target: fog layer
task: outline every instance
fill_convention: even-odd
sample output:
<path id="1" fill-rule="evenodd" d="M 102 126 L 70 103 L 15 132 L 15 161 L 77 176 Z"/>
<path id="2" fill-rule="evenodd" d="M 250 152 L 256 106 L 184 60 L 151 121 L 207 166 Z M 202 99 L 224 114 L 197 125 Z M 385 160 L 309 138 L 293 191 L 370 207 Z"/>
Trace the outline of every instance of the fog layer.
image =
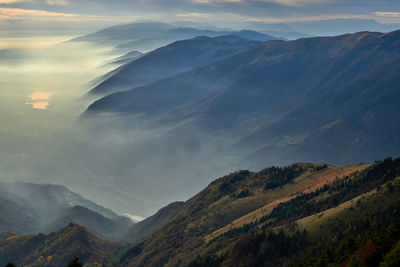
<path id="1" fill-rule="evenodd" d="M 93 80 L 116 67 L 105 64 L 117 56 L 110 54 L 108 49 L 98 49 L 83 43 L 63 43 L 68 37 L 28 38 L 0 38 L 0 87 L 0 122 L 2 126 L 0 132 L 0 180 L 4 182 L 22 181 L 38 183 L 49 183 L 66 185 L 72 190 L 100 204 L 113 209 L 118 212 L 141 216 L 148 216 L 167 203 L 177 200 L 183 200 L 195 193 L 216 177 L 234 169 L 231 164 L 232 159 L 223 157 L 225 146 L 229 141 L 221 142 L 215 137 L 206 136 L 190 128 L 185 132 L 176 132 L 173 127 L 155 125 L 150 121 L 139 118 L 122 118 L 110 115 L 102 118 L 99 124 L 92 118 L 81 118 L 81 114 L 93 100 L 85 96 L 91 88 Z M 127 119 L 133 122 L 126 128 Z"/>

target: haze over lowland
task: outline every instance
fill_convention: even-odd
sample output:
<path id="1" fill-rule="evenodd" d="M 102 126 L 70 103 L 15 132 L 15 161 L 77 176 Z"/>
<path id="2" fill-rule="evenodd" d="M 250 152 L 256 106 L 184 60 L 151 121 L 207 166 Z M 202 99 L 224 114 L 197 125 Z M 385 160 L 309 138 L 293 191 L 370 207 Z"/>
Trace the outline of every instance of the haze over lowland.
<path id="1" fill-rule="evenodd" d="M 400 7 L 396 1 L 240 0 L 103 1 L 99 0 L 0 0 L 0 265 L 63 266 L 72 260 L 72 266 L 292 266 L 397 266 L 400 235 L 399 199 L 400 113 Z"/>

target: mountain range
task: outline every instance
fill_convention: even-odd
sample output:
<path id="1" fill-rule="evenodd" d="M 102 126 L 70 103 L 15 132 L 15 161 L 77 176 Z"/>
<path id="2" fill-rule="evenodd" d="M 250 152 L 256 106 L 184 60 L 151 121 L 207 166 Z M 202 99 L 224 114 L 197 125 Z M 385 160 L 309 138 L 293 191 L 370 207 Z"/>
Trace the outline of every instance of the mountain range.
<path id="1" fill-rule="evenodd" d="M 0 235 L 0 265 L 11 261 L 19 265 L 34 266 L 63 266 L 77 256 L 88 266 L 226 266 L 287 266 L 354 266 L 354 262 L 368 266 L 400 262 L 396 256 L 398 251 L 400 216 L 398 209 L 400 202 L 400 159 L 387 159 L 371 164 L 361 164 L 341 167 L 324 164 L 299 163 L 281 167 L 269 167 L 257 172 L 245 170 L 237 171 L 216 180 L 188 201 L 172 203 L 144 221 L 131 226 L 127 234 L 118 243 L 102 240 L 81 226 L 71 223 L 47 234 L 24 235 L 4 232 Z M 93 212 L 81 207 L 76 209 L 90 217 Z M 97 214 L 92 219 L 90 226 L 98 224 Z"/>
<path id="2" fill-rule="evenodd" d="M 400 31 L 385 33 L 362 32 L 333 37 L 305 38 L 293 41 L 268 41 L 262 44 L 237 53 L 213 64 L 196 68 L 129 90 L 108 95 L 93 103 L 85 114 L 98 114 L 105 112 L 146 115 L 149 119 L 159 119 L 168 123 L 184 122 L 192 128 L 220 135 L 233 135 L 239 138 L 239 146 L 250 147 L 249 162 L 255 163 L 252 167 L 257 168 L 261 165 L 253 160 L 257 158 L 277 164 L 296 161 L 316 161 L 321 160 L 338 164 L 353 163 L 355 158 L 359 161 L 370 161 L 375 156 L 395 154 L 399 151 L 399 143 L 393 139 L 399 131 L 398 87 L 400 74 L 398 66 L 400 58 L 399 44 L 400 40 Z"/>
<path id="3" fill-rule="evenodd" d="M 288 22 L 287 25 L 296 31 L 303 32 L 313 36 L 329 36 L 340 35 L 346 33 L 354 33 L 362 31 L 383 32 L 389 32 L 398 29 L 400 25 L 396 23 L 391 23 L 385 24 L 372 19 L 347 18 L 349 19 L 336 19 L 318 20 L 308 21 Z"/>
<path id="4" fill-rule="evenodd" d="M 291 21 L 276 23 L 271 23 L 259 21 L 243 22 L 238 22 L 230 27 L 246 28 L 276 36 L 282 37 L 292 40 L 306 37 L 319 36 L 331 36 L 340 35 L 348 33 L 354 33 L 363 31 L 382 32 L 389 32 L 400 28 L 398 23 L 379 22 L 373 19 L 359 18 L 340 18 L 336 19 L 325 19 L 305 21 Z M 190 26 L 195 26 L 195 23 Z"/>
<path id="5" fill-rule="evenodd" d="M 113 135 L 113 145 L 123 138 L 142 140 L 128 130 L 143 131 L 149 141 L 136 147 L 123 144 L 115 161 L 132 164 L 134 168 L 118 169 L 118 175 L 140 166 L 145 172 L 136 169 L 136 174 L 149 179 L 157 161 L 138 160 L 150 149 L 157 154 L 166 151 L 169 157 L 181 156 L 189 158 L 193 165 L 177 166 L 168 158 L 160 156 L 161 176 L 148 184 L 165 184 L 159 191 L 180 190 L 180 184 L 166 184 L 182 172 L 189 177 L 197 164 L 207 170 L 209 161 L 222 167 L 227 161 L 256 170 L 237 170 L 214 180 L 186 201 L 173 202 L 142 221 L 134 222 L 59 185 L 24 183 L 0 183 L 0 266 L 12 262 L 20 266 L 66 266 L 75 256 L 83 261 L 86 267 L 152 266 L 227 267 L 234 266 L 400 266 L 400 158 L 391 158 L 386 155 L 398 156 L 400 149 L 400 30 L 388 33 L 362 32 L 331 37 L 304 38 L 292 41 L 281 40 L 253 31 L 213 31 L 179 27 L 160 23 L 136 23 L 113 27 L 74 40 L 115 47 L 123 55 L 109 63 L 121 66 L 97 79 L 89 97 L 102 97 L 89 106 L 81 123 L 95 122 L 99 132 L 117 125 L 126 132 L 126 136 Z M 128 174 L 124 179 L 111 181 L 107 189 L 112 192 L 112 182 L 123 187 L 134 179 Z M 146 187 L 135 181 L 138 191 Z M 274 25 L 278 28 L 293 29 L 286 25 Z M 205 150 L 208 159 L 199 160 Z M 322 24 L 316 23 L 316 32 Z M 102 138 L 101 134 L 90 137 Z"/>
<path id="6" fill-rule="evenodd" d="M 0 211 L 0 233 L 31 234 L 41 232 L 47 233 L 61 228 L 71 223 L 77 223 L 88 228 L 88 230 L 104 238 L 111 239 L 120 239 L 121 237 L 133 223 L 130 219 L 118 215 L 112 211 L 96 204 L 69 190 L 63 186 L 44 184 L 35 184 L 18 182 L 10 184 L 2 183 L 0 189 L 1 194 Z"/>
<path id="7" fill-rule="evenodd" d="M 105 75 L 103 81 L 91 90 L 89 94 L 96 94 L 105 95 L 114 92 L 126 90 L 153 82 L 184 71 L 216 62 L 247 48 L 255 46 L 261 43 L 258 39 L 263 39 L 256 33 L 246 31 L 239 35 L 232 35 L 213 37 L 208 37 L 204 36 L 186 40 L 178 41 L 150 52 L 136 60 L 130 62 Z M 252 37 L 257 40 L 246 39 L 240 36 Z"/>
<path id="8" fill-rule="evenodd" d="M 136 50 L 143 52 L 147 52 L 158 48 L 179 40 L 189 39 L 199 36 L 205 36 L 214 37 L 222 35 L 228 35 L 230 34 L 239 35 L 242 33 L 232 30 L 214 30 L 200 29 L 189 27 L 182 27 L 160 22 L 138 22 L 136 23 L 132 23 L 110 27 L 94 33 L 72 39 L 70 42 L 86 42 L 93 45 L 100 46 L 109 46 L 114 47 L 115 52 L 119 53 L 123 52 L 127 53 Z M 248 31 L 241 34 L 246 34 L 247 37 L 251 37 L 263 40 L 273 38 L 277 38 L 266 34 L 259 33 L 255 34 L 254 32 Z"/>

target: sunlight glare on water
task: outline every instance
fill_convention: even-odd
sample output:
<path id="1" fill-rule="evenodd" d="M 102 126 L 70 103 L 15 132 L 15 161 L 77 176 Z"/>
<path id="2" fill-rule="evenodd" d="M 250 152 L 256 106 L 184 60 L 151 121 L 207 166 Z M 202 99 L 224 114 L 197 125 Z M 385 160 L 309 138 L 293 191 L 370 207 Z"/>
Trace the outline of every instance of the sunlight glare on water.
<path id="1" fill-rule="evenodd" d="M 51 95 L 50 93 L 42 92 L 35 92 L 28 96 L 31 101 L 32 102 L 26 102 L 26 104 L 30 105 L 35 109 L 45 110 L 50 104 L 49 105 L 49 100 Z"/>
<path id="2" fill-rule="evenodd" d="M 91 82 L 96 78 L 110 71 L 112 67 L 104 65 L 115 56 L 108 53 L 109 49 L 90 47 L 84 43 L 65 42 L 67 37 L 55 37 L 9 38 L 0 36 L 0 126 L 0 134 L 1 138 L 0 147 L 0 162 L 1 176 L 4 181 L 20 180 L 34 182 L 47 182 L 51 179 L 52 183 L 76 184 L 76 180 L 64 178 L 68 177 L 82 177 L 82 175 L 73 175 L 71 164 L 79 170 L 75 163 L 76 156 L 72 150 L 71 144 L 78 144 L 86 133 L 77 126 L 77 120 L 93 100 L 85 96 L 92 86 Z"/>
<path id="3" fill-rule="evenodd" d="M 32 107 L 32 108 L 42 110 L 46 110 L 49 105 L 50 105 L 49 102 L 45 101 L 41 101 L 37 102 L 27 102 L 26 104 L 33 106 Z"/>

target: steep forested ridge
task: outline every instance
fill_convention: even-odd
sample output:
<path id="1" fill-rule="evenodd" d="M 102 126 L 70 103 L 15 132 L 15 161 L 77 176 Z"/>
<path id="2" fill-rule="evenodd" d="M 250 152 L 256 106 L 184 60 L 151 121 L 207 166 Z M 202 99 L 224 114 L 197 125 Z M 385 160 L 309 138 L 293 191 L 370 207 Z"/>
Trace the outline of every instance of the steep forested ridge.
<path id="1" fill-rule="evenodd" d="M 321 257 L 327 253 L 341 253 L 341 258 L 330 257 L 324 261 L 337 266 L 345 263 L 360 260 L 368 266 L 384 261 L 400 239 L 392 231 L 397 228 L 400 218 L 396 208 L 400 203 L 400 159 L 393 160 L 389 158 L 373 165 L 361 165 L 344 168 L 335 167 L 326 165 L 296 164 L 281 168 L 271 167 L 256 173 L 240 171 L 219 179 L 212 183 L 204 190 L 184 204 L 182 211 L 169 223 L 146 240 L 128 247 L 117 256 L 107 261 L 107 266 L 261 266 L 304 265 L 313 264 L 318 265 Z M 356 256 L 371 242 L 375 244 L 367 257 Z M 378 233 L 386 231 L 393 234 L 390 240 Z M 341 252 L 331 252 L 338 248 Z"/>

